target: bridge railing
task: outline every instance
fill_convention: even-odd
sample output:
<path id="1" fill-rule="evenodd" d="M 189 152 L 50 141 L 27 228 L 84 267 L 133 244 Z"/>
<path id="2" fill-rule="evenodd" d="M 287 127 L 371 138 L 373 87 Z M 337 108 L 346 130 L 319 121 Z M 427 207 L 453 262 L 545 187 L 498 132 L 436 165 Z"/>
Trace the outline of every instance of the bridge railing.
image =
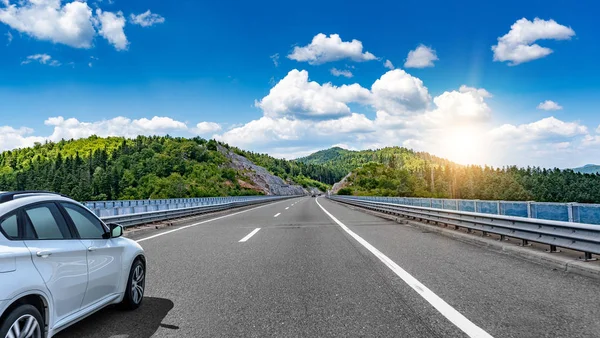
<path id="1" fill-rule="evenodd" d="M 83 202 L 84 205 L 99 217 L 108 217 L 160 211 L 168 211 L 178 209 L 216 205 L 234 202 L 244 202 L 264 199 L 270 196 L 234 196 L 232 197 L 217 197 L 195 198 L 166 199 L 131 200 L 97 201 Z"/>
<path id="2" fill-rule="evenodd" d="M 125 227 L 129 227 L 139 225 L 192 216 L 246 206 L 297 197 L 298 196 L 259 196 L 261 197 L 252 196 L 255 198 L 241 198 L 235 197 L 213 198 L 210 204 L 203 204 L 195 206 L 160 210 L 139 212 L 106 216 L 98 215 L 105 223 L 117 223 Z M 182 205 L 183 203 L 177 204 L 155 204 L 156 205 L 165 205 L 167 206 Z M 127 208 L 135 208 L 137 207 L 124 207 Z M 149 206 L 154 204 L 145 204 Z"/>
<path id="3" fill-rule="evenodd" d="M 362 196 L 353 198 L 378 202 L 384 202 L 405 205 L 451 210 L 472 212 L 531 218 L 600 225 L 600 204 L 566 203 L 532 202 L 510 201 L 497 201 L 475 200 L 421 198 L 399 197 L 388 197 Z"/>
<path id="4" fill-rule="evenodd" d="M 418 206 L 395 203 L 391 200 L 385 201 L 369 197 L 335 196 L 328 197 L 334 200 L 384 213 L 413 218 L 419 220 L 451 225 L 457 228 L 465 228 L 470 232 L 474 230 L 500 235 L 502 240 L 505 236 L 522 240 L 522 245 L 528 245 L 530 241 L 550 245 L 550 252 L 556 252 L 558 247 L 584 252 L 583 260 L 592 260 L 592 254 L 600 254 L 600 227 L 596 225 L 522 217 L 501 215 L 469 211 L 461 211 L 452 209 Z"/>

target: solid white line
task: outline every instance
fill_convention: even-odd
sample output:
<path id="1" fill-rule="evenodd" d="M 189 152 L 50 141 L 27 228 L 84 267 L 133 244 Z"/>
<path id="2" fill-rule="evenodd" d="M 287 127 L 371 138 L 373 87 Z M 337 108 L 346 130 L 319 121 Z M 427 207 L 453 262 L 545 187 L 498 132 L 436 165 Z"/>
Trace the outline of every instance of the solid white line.
<path id="1" fill-rule="evenodd" d="M 163 232 L 155 235 L 136 240 L 136 242 L 141 242 L 168 234 L 185 229 L 199 225 L 218 220 L 232 216 L 240 214 L 276 204 L 280 203 L 282 202 L 277 202 L 273 203 L 268 203 L 264 205 L 258 206 L 257 207 L 241 211 L 226 215 L 207 220 L 196 223 L 190 225 L 184 226 L 168 231 Z"/>
<path id="2" fill-rule="evenodd" d="M 317 198 L 316 202 L 323 211 L 336 223 L 351 236 L 378 258 L 399 277 L 422 297 L 427 301 L 446 318 L 470 337 L 483 338 L 492 338 L 492 336 L 472 322 L 434 293 L 406 271 L 399 266 L 389 258 L 358 235 L 352 231 L 345 225 L 330 213 L 319 203 Z"/>
<path id="3" fill-rule="evenodd" d="M 278 214 L 274 215 L 274 217 L 278 217 L 281 213 L 276 213 Z"/>
<path id="4" fill-rule="evenodd" d="M 239 241 L 240 242 L 245 242 L 249 239 L 261 229 L 262 228 L 257 228 L 254 230 L 246 236 Z"/>

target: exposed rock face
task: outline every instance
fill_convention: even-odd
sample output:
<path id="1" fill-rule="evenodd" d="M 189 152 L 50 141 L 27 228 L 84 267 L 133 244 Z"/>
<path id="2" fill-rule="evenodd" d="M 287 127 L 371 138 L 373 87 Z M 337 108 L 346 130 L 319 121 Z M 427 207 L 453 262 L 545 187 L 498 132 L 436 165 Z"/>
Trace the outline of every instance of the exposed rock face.
<path id="1" fill-rule="evenodd" d="M 332 195 L 333 194 L 337 194 L 338 191 L 348 185 L 347 179 L 350 177 L 352 173 L 347 174 L 342 180 L 334 184 L 331 190 Z"/>
<path id="2" fill-rule="evenodd" d="M 248 159 L 233 152 L 219 145 L 218 150 L 224 154 L 227 158 L 231 160 L 230 166 L 234 169 L 238 171 L 243 175 L 249 178 L 252 183 L 244 183 L 256 190 L 264 192 L 267 195 L 280 195 L 284 196 L 295 195 L 302 195 L 308 193 L 302 186 L 294 185 L 284 181 L 283 179 L 270 173 L 263 167 L 256 165 Z"/>

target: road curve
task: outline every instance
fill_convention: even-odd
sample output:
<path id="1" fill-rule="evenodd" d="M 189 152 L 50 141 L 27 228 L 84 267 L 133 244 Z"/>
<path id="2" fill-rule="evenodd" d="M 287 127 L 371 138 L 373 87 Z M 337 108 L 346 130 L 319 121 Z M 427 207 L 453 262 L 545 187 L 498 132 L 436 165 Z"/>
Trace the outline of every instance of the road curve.
<path id="1" fill-rule="evenodd" d="M 103 310 L 60 333 L 58 337 L 132 338 L 165 337 L 351 337 L 360 336 L 385 337 L 564 337 L 600 337 L 600 284 L 594 280 L 554 270 L 525 261 L 357 211 L 323 198 L 298 198 L 265 205 L 150 238 L 137 238 L 145 248 L 149 265 L 146 295 L 142 308 L 132 312 L 123 312 L 114 307 Z"/>

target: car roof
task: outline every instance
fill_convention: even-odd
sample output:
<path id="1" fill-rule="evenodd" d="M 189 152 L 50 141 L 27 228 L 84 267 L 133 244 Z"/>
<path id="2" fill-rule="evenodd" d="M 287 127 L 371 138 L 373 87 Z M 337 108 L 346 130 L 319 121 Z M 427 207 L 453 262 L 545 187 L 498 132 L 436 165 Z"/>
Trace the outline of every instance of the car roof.
<path id="1" fill-rule="evenodd" d="M 21 196 L 17 196 L 13 199 L 0 204 L 0 217 L 18 208 L 34 203 L 48 201 L 65 201 L 79 203 L 69 198 L 60 195 L 49 193 L 33 193 L 31 194 L 25 194 Z"/>

